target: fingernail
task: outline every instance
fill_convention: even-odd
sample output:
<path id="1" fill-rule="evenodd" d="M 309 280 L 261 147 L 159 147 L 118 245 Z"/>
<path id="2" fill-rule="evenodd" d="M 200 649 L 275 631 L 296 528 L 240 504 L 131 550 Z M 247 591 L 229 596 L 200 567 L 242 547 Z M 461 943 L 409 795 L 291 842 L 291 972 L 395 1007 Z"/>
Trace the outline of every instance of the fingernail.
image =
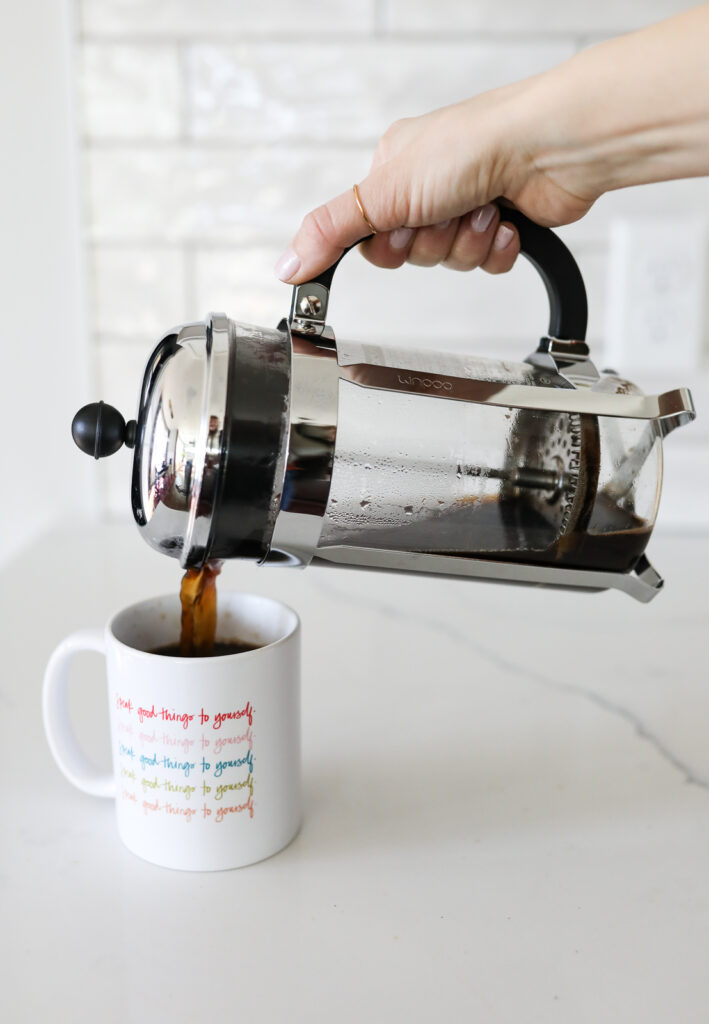
<path id="1" fill-rule="evenodd" d="M 439 230 L 444 230 L 449 227 L 451 222 L 451 218 L 437 223 L 433 226 Z"/>
<path id="2" fill-rule="evenodd" d="M 390 245 L 392 249 L 399 250 L 406 248 L 410 241 L 413 235 L 413 229 L 409 228 L 401 228 L 393 230 L 390 234 Z"/>
<path id="3" fill-rule="evenodd" d="M 492 245 L 493 250 L 499 251 L 506 248 L 515 235 L 513 229 L 505 225 L 498 226 Z"/>
<path id="4" fill-rule="evenodd" d="M 296 274 L 300 267 L 301 261 L 297 254 L 293 249 L 289 248 L 281 255 L 275 265 L 275 271 L 276 275 L 281 281 L 288 282 L 292 276 Z"/>
<path id="5" fill-rule="evenodd" d="M 484 233 L 490 225 L 495 215 L 497 209 L 494 204 L 487 204 L 478 208 L 472 213 L 470 221 L 471 228 L 478 233 Z"/>

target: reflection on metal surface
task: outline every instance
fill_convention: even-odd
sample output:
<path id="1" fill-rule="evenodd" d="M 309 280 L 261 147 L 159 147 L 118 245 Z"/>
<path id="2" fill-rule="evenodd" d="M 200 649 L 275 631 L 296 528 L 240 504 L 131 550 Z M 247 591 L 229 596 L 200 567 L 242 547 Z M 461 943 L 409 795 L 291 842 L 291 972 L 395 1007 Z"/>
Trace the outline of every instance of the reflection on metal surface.
<path id="1" fill-rule="evenodd" d="M 486 561 L 481 559 L 431 554 L 411 551 L 398 551 L 338 546 L 318 547 L 317 559 L 338 565 L 369 569 L 463 578 L 542 586 L 571 588 L 590 591 L 619 589 L 645 604 L 653 599 L 663 586 L 663 580 L 643 555 L 633 572 L 621 573 L 563 568 L 521 563 Z"/>
<path id="2" fill-rule="evenodd" d="M 134 484 L 134 511 L 144 537 L 154 548 L 178 558 L 184 567 L 201 564 L 208 547 L 219 473 L 226 402 L 229 336 L 229 323 L 225 316 L 213 313 L 208 322 L 185 325 L 172 343 L 169 357 L 159 362 L 143 396 L 142 421 L 143 446 L 136 453 L 136 480 Z"/>
<path id="3" fill-rule="evenodd" d="M 290 423 L 281 508 L 277 517 L 271 544 L 271 550 L 265 561 L 284 565 L 284 554 L 289 564 L 308 564 L 317 545 L 330 492 L 337 428 L 338 383 L 339 373 L 333 348 L 319 346 L 308 339 L 293 333 L 292 338 L 293 351 L 291 368 Z"/>
<path id="4" fill-rule="evenodd" d="M 691 394 L 687 388 L 680 388 L 658 395 L 640 395 L 605 394 L 598 391 L 493 382 L 445 375 L 421 373 L 400 368 L 362 364 L 354 364 L 340 367 L 341 378 L 364 387 L 422 395 L 501 407 L 553 412 L 584 414 L 617 418 L 669 421 L 669 429 L 688 423 L 696 416 Z"/>
<path id="5" fill-rule="evenodd" d="M 538 347 L 525 361 L 541 370 L 549 370 L 560 375 L 574 387 L 591 387 L 600 379 L 600 374 L 591 359 L 589 347 L 585 341 L 565 340 L 545 336 L 540 339 Z"/>

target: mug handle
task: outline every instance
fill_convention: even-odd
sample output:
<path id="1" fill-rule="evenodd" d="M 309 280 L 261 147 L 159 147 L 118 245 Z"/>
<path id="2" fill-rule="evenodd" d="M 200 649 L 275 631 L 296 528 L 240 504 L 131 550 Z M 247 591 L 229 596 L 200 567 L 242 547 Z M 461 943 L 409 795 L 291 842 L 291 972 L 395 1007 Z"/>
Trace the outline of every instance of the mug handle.
<path id="1" fill-rule="evenodd" d="M 66 637 L 52 653 L 45 672 L 43 687 L 43 718 L 46 737 L 52 754 L 58 766 L 67 779 L 79 789 L 88 794 L 103 797 L 116 797 L 116 786 L 113 774 L 100 771 L 91 763 L 80 747 L 70 723 L 68 711 L 68 687 L 71 664 L 78 653 L 85 651 L 94 651 L 106 655 L 106 648 L 103 630 L 94 629 L 78 631 Z"/>

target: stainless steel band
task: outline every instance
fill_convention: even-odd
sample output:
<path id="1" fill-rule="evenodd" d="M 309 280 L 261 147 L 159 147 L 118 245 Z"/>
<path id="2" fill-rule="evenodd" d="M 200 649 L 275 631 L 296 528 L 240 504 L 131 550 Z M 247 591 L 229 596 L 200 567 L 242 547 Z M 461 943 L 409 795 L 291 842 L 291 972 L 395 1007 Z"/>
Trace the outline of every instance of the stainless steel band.
<path id="1" fill-rule="evenodd" d="M 197 326 L 197 337 L 201 341 L 199 328 L 203 329 L 206 354 L 205 378 L 200 422 L 194 451 L 193 472 L 189 512 L 181 561 L 183 568 L 202 564 L 205 554 L 209 550 L 215 511 L 216 477 L 219 467 L 209 449 L 221 451 L 224 414 L 227 403 L 227 380 L 230 322 L 224 313 L 211 313 L 205 324 Z M 208 481 L 209 476 L 215 478 Z"/>
<path id="2" fill-rule="evenodd" d="M 276 520 L 269 551 L 263 562 L 304 566 L 310 563 L 319 540 L 329 496 L 333 468 L 337 428 L 339 371 L 334 347 L 326 347 L 293 331 L 291 335 L 292 350 L 290 404 L 290 421 L 280 506 Z M 282 322 L 281 329 L 288 329 L 287 322 Z"/>
<path id="3" fill-rule="evenodd" d="M 142 427 L 134 459 L 132 490 L 133 513 L 145 540 L 157 550 L 178 558 L 183 567 L 200 566 L 209 553 L 215 510 L 226 404 L 230 324 L 224 314 L 212 314 L 206 322 L 190 323 L 164 337 L 153 353 L 146 368 L 138 417 Z"/>

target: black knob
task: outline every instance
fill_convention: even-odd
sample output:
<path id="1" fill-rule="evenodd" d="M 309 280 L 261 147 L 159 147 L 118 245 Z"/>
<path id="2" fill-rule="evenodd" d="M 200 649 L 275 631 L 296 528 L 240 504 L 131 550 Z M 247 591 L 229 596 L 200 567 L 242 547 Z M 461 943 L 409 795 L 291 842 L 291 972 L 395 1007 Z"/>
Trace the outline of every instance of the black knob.
<path id="1" fill-rule="evenodd" d="M 84 453 L 97 459 L 111 455 L 118 451 L 123 444 L 131 448 L 135 445 L 136 422 L 132 420 L 127 425 L 119 411 L 101 401 L 84 406 L 76 414 L 72 422 L 72 436 L 76 444 Z"/>

